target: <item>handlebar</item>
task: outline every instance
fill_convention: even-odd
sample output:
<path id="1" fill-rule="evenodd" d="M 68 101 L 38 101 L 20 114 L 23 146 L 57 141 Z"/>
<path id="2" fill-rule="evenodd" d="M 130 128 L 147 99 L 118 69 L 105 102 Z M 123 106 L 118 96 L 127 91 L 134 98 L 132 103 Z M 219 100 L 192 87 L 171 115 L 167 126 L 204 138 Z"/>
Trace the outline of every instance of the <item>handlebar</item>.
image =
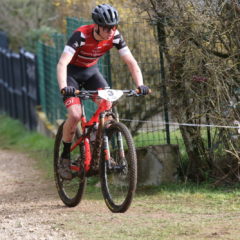
<path id="1" fill-rule="evenodd" d="M 117 98 L 112 95 L 112 94 L 106 97 L 106 95 L 104 96 L 101 92 L 101 95 L 99 92 L 99 90 L 75 90 L 75 92 L 74 96 L 79 97 L 83 99 L 87 99 L 91 97 L 103 98 L 111 101 L 110 98 L 114 100 L 112 101 L 116 101 L 119 97 L 119 94 Z M 128 97 L 133 96 L 140 96 L 144 94 L 141 94 L 139 89 L 131 90 L 121 90 L 109 89 L 110 90 L 116 91 L 120 91 L 124 94 L 127 94 Z M 64 89 L 63 91 L 62 89 L 62 94 L 65 95 Z M 149 91 L 150 94 L 152 92 L 150 88 Z M 102 89 L 107 91 L 108 89 Z"/>
<path id="2" fill-rule="evenodd" d="M 75 90 L 75 96 L 82 97 L 87 96 L 91 96 L 98 93 L 98 90 Z M 140 95 L 140 90 L 138 89 L 134 89 L 136 90 L 120 90 L 125 94 L 129 94 L 126 96 L 140 96 L 141 94 Z M 150 88 L 149 90 L 149 94 L 153 93 L 152 92 Z"/>

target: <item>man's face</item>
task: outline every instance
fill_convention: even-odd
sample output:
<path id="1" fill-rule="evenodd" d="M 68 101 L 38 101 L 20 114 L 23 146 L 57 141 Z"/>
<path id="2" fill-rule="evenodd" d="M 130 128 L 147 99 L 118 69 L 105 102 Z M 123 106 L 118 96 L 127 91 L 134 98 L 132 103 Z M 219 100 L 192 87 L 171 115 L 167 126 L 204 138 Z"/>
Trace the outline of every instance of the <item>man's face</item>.
<path id="1" fill-rule="evenodd" d="M 107 40 L 111 39 L 114 35 L 115 32 L 117 28 L 117 26 L 113 26 L 103 27 L 99 26 L 100 32 L 101 37 L 105 40 Z"/>

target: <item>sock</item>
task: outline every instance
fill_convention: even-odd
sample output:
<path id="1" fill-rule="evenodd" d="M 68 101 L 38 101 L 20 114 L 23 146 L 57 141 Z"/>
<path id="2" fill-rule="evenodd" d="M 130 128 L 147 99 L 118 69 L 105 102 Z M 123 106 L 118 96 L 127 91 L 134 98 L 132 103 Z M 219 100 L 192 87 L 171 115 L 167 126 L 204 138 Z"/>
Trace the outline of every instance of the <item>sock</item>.
<path id="1" fill-rule="evenodd" d="M 69 142 L 66 142 L 62 141 L 63 145 L 63 153 L 62 151 L 61 157 L 66 158 L 68 158 L 69 160 L 70 156 L 70 152 L 71 144 L 73 143 Z"/>

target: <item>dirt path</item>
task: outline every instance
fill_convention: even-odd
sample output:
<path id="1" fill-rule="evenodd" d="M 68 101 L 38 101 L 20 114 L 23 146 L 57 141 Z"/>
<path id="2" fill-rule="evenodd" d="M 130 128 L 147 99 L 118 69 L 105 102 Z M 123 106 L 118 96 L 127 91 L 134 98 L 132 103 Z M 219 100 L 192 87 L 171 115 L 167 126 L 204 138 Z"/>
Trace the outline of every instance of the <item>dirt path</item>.
<path id="1" fill-rule="evenodd" d="M 34 169 L 34 161 L 23 154 L 15 153 L 11 151 L 0 150 L 0 162 L 1 166 L 0 173 L 0 181 L 1 185 L 0 192 L 0 240 L 19 239 L 33 240 L 48 239 L 74 239 L 74 235 L 70 232 L 63 231 L 58 225 L 62 215 L 64 215 L 68 209 L 63 206 L 57 197 L 53 182 L 44 181 L 41 174 L 38 169 Z"/>
<path id="2" fill-rule="evenodd" d="M 134 201 L 130 209 L 125 214 L 112 214 L 107 208 L 99 193 L 92 199 L 90 196 L 75 208 L 68 208 L 63 205 L 58 196 L 55 187 L 54 182 L 49 180 L 44 180 L 41 172 L 35 168 L 34 160 L 27 157 L 23 154 L 0 149 L 0 240 L 96 240 L 100 239 L 109 240 L 147 240 L 203 240 L 208 239 L 235 240 L 239 239 L 240 227 L 239 195 L 230 199 L 212 204 L 210 199 L 201 207 L 201 194 L 189 195 L 176 199 L 177 195 L 163 197 L 159 195 L 137 197 Z"/>

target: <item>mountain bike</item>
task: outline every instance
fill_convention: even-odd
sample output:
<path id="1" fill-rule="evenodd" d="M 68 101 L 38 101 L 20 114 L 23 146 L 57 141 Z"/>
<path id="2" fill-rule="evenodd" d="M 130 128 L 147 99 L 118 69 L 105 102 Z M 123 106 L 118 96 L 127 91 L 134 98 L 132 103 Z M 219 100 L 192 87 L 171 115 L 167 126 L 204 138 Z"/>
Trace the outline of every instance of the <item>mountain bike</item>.
<path id="1" fill-rule="evenodd" d="M 82 198 L 86 184 L 86 179 L 99 174 L 101 184 L 101 188 L 104 199 L 107 206 L 112 212 L 125 212 L 130 206 L 136 189 L 137 179 L 137 162 L 136 151 L 132 136 L 127 126 L 120 122 L 117 111 L 113 111 L 114 105 L 109 109 L 109 101 L 113 104 L 124 95 L 129 96 L 139 96 L 138 90 L 123 90 L 103 89 L 105 90 L 87 91 L 83 90 L 77 92 L 76 96 L 80 98 L 82 113 L 81 122 L 81 131 L 77 128 L 71 150 L 71 163 L 70 168 L 73 176 L 71 180 L 65 180 L 59 175 L 58 171 L 60 164 L 60 155 L 62 151 L 62 135 L 64 122 L 59 126 L 55 140 L 54 153 L 54 173 L 57 190 L 61 200 L 69 207 L 73 207 L 79 204 Z M 93 97 L 101 99 L 101 103 L 89 121 L 87 121 L 83 101 Z"/>

